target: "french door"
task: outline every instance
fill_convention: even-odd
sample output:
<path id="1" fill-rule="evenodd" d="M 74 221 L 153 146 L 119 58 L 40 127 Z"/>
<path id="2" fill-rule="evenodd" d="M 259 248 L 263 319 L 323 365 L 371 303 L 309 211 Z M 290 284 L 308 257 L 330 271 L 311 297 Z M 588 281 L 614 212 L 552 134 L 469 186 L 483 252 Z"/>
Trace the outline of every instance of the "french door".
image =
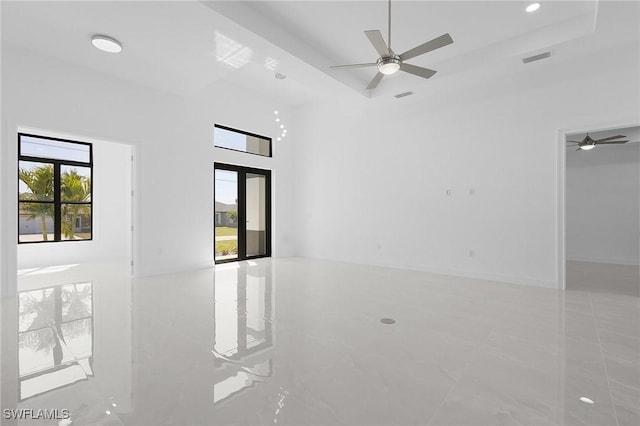
<path id="1" fill-rule="evenodd" d="M 220 263 L 271 256 L 271 171 L 226 164 L 214 163 L 214 255 L 215 263 Z"/>

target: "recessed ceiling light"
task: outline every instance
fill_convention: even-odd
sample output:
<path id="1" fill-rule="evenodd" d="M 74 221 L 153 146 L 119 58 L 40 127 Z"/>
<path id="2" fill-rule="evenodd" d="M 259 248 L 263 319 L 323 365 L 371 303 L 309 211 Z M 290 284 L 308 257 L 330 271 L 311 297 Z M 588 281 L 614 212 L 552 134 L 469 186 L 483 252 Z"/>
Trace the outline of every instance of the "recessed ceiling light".
<path id="1" fill-rule="evenodd" d="M 541 3 L 532 3 L 526 7 L 526 12 L 528 12 L 530 13 L 535 11 L 539 9 L 541 5 L 539 4 Z"/>
<path id="2" fill-rule="evenodd" d="M 122 51 L 122 47 L 121 43 L 117 40 L 113 38 L 103 35 L 95 35 L 90 39 L 93 46 L 103 51 L 110 53 L 118 53 Z"/>
<path id="3" fill-rule="evenodd" d="M 580 401 L 585 403 L 588 404 L 594 404 L 594 401 L 589 398 L 583 396 L 579 398 Z"/>
<path id="4" fill-rule="evenodd" d="M 274 110 L 274 114 L 277 115 L 280 113 L 276 110 Z"/>
<path id="5" fill-rule="evenodd" d="M 276 118 L 275 121 L 278 122 L 281 120 L 278 118 Z"/>
<path id="6" fill-rule="evenodd" d="M 284 127 L 284 125 L 281 124 L 280 127 L 282 130 Z"/>
<path id="7" fill-rule="evenodd" d="M 278 136 L 277 141 L 281 141 L 281 138 L 279 137 Z"/>

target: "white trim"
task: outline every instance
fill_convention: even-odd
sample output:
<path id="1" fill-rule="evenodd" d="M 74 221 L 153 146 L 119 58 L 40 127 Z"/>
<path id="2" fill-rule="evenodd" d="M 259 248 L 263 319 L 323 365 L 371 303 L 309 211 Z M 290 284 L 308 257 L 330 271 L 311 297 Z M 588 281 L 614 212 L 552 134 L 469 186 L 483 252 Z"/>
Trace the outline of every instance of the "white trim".
<path id="1" fill-rule="evenodd" d="M 636 266 L 640 266 L 640 259 L 624 259 L 616 258 L 618 259 L 604 258 L 583 257 L 579 256 L 569 256 L 571 257 L 566 257 L 566 261 L 586 262 L 593 263 L 599 263 L 619 265 Z"/>

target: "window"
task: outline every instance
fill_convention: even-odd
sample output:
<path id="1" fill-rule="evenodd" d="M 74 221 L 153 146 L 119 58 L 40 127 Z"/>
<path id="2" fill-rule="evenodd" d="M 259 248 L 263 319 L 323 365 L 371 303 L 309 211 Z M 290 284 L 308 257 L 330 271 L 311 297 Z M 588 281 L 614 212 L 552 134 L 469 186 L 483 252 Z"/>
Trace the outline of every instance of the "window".
<path id="1" fill-rule="evenodd" d="M 92 240 L 92 144 L 26 134 L 18 134 L 18 243 L 53 242 L 87 240 Z"/>
<path id="2" fill-rule="evenodd" d="M 255 154 L 263 156 L 272 157 L 272 139 L 266 137 L 230 128 L 216 124 L 214 128 L 214 146 L 216 147 Z"/>

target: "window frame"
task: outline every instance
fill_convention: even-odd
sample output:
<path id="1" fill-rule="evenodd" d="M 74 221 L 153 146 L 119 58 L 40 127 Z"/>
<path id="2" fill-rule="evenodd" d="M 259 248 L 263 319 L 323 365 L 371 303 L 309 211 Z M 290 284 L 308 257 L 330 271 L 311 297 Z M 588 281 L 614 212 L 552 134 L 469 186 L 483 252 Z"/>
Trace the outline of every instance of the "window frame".
<path id="1" fill-rule="evenodd" d="M 21 161 L 25 161 L 48 164 L 52 166 L 54 170 L 54 196 L 52 201 L 34 201 L 20 200 L 20 190 L 19 192 L 20 179 L 18 175 L 17 208 L 17 222 L 18 227 L 17 238 L 17 244 L 61 243 L 70 242 L 92 241 L 94 236 L 93 219 L 94 188 L 93 169 L 93 145 L 92 143 L 35 134 L 30 133 L 18 132 L 18 155 L 17 168 L 19 173 Z M 21 203 L 36 203 L 53 205 L 53 213 L 54 231 L 52 240 L 32 241 L 20 241 L 20 210 Z M 89 162 L 56 159 L 26 155 L 22 155 L 21 139 L 23 136 L 88 146 L 89 150 Z M 61 194 L 61 170 L 63 166 L 72 166 L 89 168 L 90 172 L 90 183 L 91 201 L 85 202 L 63 201 Z M 76 204 L 89 206 L 91 233 L 90 238 L 66 240 L 62 239 L 62 204 Z"/>
<path id="2" fill-rule="evenodd" d="M 215 135 L 214 135 L 213 140 L 214 148 L 227 150 L 260 156 L 260 157 L 273 158 L 273 142 L 272 138 L 254 133 L 214 123 L 214 132 L 215 134 L 215 128 L 217 128 L 228 131 L 262 139 L 268 141 L 269 147 L 269 155 L 266 155 L 253 152 L 226 147 L 220 146 L 216 144 Z"/>

